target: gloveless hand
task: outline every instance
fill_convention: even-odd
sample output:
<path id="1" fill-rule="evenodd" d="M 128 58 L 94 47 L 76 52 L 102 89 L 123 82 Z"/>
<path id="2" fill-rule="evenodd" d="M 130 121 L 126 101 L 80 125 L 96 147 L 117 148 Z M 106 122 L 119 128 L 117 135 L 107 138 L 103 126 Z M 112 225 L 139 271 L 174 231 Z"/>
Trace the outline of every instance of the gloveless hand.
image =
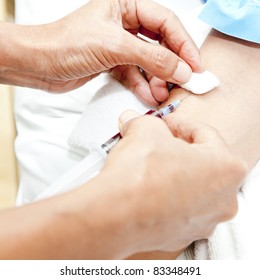
<path id="1" fill-rule="evenodd" d="M 55 22 L 49 24 L 36 26 L 7 26 L 9 33 L 14 34 L 20 48 L 13 54 L 17 56 L 17 64 L 12 63 L 13 69 L 9 71 L 9 78 L 13 79 L 12 83 L 31 87 L 40 88 L 52 92 L 66 92 L 79 87 L 103 71 L 112 71 L 115 76 L 138 95 L 147 103 L 155 105 L 169 97 L 165 81 L 176 83 L 185 83 L 189 78 L 192 70 L 197 71 L 201 70 L 200 58 L 199 53 L 193 42 L 176 16 L 169 10 L 149 0 L 123 0 L 119 1 L 113 0 L 92 0 L 78 10 Z M 155 45 L 137 38 L 138 32 L 158 41 L 161 44 Z M 138 66 L 145 71 L 147 79 L 140 73 Z M 23 77 L 15 77 L 20 74 Z"/>
<path id="2" fill-rule="evenodd" d="M 124 193 L 125 201 L 121 201 L 125 208 L 130 208 L 127 223 L 131 240 L 136 240 L 131 244 L 138 244 L 139 248 L 132 248 L 132 253 L 155 250 L 176 251 L 188 245 L 195 240 L 205 238 L 210 235 L 217 224 L 233 217 L 237 210 L 237 192 L 247 172 L 245 163 L 233 155 L 217 131 L 210 127 L 196 122 L 177 120 L 173 122 L 166 119 L 168 126 L 162 120 L 148 116 L 142 117 L 126 122 L 129 118 L 133 117 L 132 112 L 124 113 L 120 127 L 123 138 L 111 152 L 101 175 L 111 176 L 114 187 L 119 185 L 118 193 Z M 124 182 L 124 187 L 122 190 L 122 182 Z"/>

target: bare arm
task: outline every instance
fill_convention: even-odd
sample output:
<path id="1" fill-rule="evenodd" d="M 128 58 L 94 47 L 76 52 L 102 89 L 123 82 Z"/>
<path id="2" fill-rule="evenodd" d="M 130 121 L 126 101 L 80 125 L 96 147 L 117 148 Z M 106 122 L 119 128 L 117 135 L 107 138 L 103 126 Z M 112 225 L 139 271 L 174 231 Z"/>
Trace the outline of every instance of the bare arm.
<path id="1" fill-rule="evenodd" d="M 173 121 L 177 117 L 197 119 L 218 129 L 221 134 L 233 150 L 241 157 L 252 167 L 260 156 L 260 91 L 259 87 L 260 67 L 260 45 L 229 37 L 214 31 L 208 38 L 201 50 L 201 53 L 205 68 L 210 70 L 218 76 L 221 84 L 218 88 L 207 94 L 202 96 L 191 95 L 178 109 L 175 113 L 168 117 Z M 166 102 L 170 102 L 188 93 L 181 89 L 174 89 L 171 93 L 171 98 Z"/>
<path id="2" fill-rule="evenodd" d="M 124 217 L 125 212 L 121 211 L 119 216 L 118 214 L 119 208 L 113 205 L 118 200 L 124 201 L 120 197 L 113 194 L 113 198 L 105 193 L 110 189 L 110 184 L 99 177 L 85 186 L 68 194 L 46 200 L 21 207 L 4 211 L 0 213 L 0 222 L 1 226 L 0 235 L 0 259 L 109 259 L 120 258 L 126 254 L 128 249 L 127 241 L 123 242 L 123 236 L 126 241 L 127 232 L 125 232 Z"/>
<path id="3" fill-rule="evenodd" d="M 201 68 L 201 64 L 198 50 L 179 20 L 171 11 L 150 0 L 124 1 L 91 0 L 83 6 L 60 20 L 43 25 L 25 26 L 8 23 L 0 22 L 0 83 L 5 83 L 41 89 L 53 92 L 66 92 L 78 88 L 103 71 L 111 71 L 118 66 L 122 67 L 116 69 L 117 75 L 124 77 L 125 84 L 134 89 L 137 95 L 149 104 L 158 105 L 158 100 L 152 94 L 152 83 L 150 86 L 141 74 L 137 67 L 138 66 L 162 80 L 177 83 L 185 83 L 191 75 L 191 69 L 198 72 Z M 165 47 L 147 43 L 135 37 L 139 32 L 161 42 Z M 159 100 L 165 100 L 168 94 L 165 87 Z M 142 81 L 142 89 L 137 85 Z M 126 69 L 123 66 L 128 65 Z"/>
<path id="4" fill-rule="evenodd" d="M 207 94 L 202 96 L 192 95 L 184 101 L 178 109 L 172 114 L 168 115 L 167 120 L 169 126 L 181 118 L 186 120 L 195 119 L 211 125 L 218 129 L 230 147 L 237 155 L 245 160 L 251 169 L 260 157 L 260 91 L 259 87 L 260 67 L 260 46 L 256 44 L 250 43 L 223 35 L 218 32 L 214 31 L 209 36 L 201 49 L 201 54 L 204 65 L 206 69 L 210 70 L 218 76 L 221 84 L 218 88 Z M 131 258 L 138 259 L 173 259 L 177 257 L 181 251 L 172 253 L 166 252 L 140 253 Z M 176 88 L 171 91 L 171 96 L 164 105 L 169 103 L 176 99 L 186 96 L 188 92 L 180 88 Z M 190 166 L 187 161 L 186 169 L 189 170 Z"/>
<path id="5" fill-rule="evenodd" d="M 178 131 L 178 125 L 172 126 L 172 132 L 162 120 L 149 116 L 138 118 L 120 126 L 123 138 L 111 152 L 101 173 L 95 178 L 80 188 L 69 193 L 40 202 L 0 213 L 0 259 L 115 259 L 124 258 L 140 251 L 168 250 L 175 251 L 186 246 L 196 239 L 207 237 L 218 223 L 231 218 L 236 213 L 237 207 L 236 193 L 246 174 L 246 165 L 230 152 L 225 143 L 215 130 L 197 123 L 186 123 L 184 132 Z M 186 161 L 194 166 L 188 176 L 183 176 L 186 171 Z M 173 137 L 172 133 L 180 133 L 185 140 Z M 214 178 L 209 186 L 207 178 Z M 216 205 L 212 205 L 211 200 L 217 201 Z M 225 193 L 224 200 L 221 193 Z"/>

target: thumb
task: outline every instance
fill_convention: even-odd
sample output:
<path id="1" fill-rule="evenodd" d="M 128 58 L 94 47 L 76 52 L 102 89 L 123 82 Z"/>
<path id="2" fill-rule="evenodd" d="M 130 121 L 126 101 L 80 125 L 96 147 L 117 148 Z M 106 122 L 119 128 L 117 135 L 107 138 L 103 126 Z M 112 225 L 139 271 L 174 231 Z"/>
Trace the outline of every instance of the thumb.
<path id="1" fill-rule="evenodd" d="M 118 122 L 118 124 L 121 136 L 124 137 L 128 129 L 129 121 L 136 118 L 140 117 L 140 115 L 136 112 L 132 110 L 128 110 L 124 112 L 120 115 Z"/>
<path id="2" fill-rule="evenodd" d="M 147 72 L 160 79 L 168 82 L 180 84 L 186 83 L 190 79 L 192 71 L 190 66 L 173 52 L 169 49 L 161 45 L 156 45 L 139 39 L 131 34 L 127 34 L 128 37 L 126 41 L 128 46 L 125 46 L 123 52 L 124 60 L 124 64 L 131 64 L 136 65 L 140 67 Z"/>

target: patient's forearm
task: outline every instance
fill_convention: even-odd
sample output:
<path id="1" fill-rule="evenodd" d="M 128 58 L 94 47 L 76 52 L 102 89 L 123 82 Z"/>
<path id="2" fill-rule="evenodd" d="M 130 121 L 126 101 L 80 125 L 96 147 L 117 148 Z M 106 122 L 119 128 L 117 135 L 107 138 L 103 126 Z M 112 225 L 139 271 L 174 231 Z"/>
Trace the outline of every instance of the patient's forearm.
<path id="1" fill-rule="evenodd" d="M 174 113 L 169 115 L 168 119 L 172 121 L 177 117 L 196 119 L 205 123 L 209 124 L 218 129 L 230 147 L 252 167 L 260 156 L 260 92 L 259 88 L 260 66 L 260 49 L 259 45 L 249 43 L 226 36 L 214 31 L 207 39 L 201 50 L 204 67 L 216 74 L 220 80 L 220 86 L 208 94 L 201 96 L 192 95 L 184 101 L 178 109 Z M 139 259 L 163 259 L 176 258 L 180 252 L 155 252 L 153 253 L 141 253 L 132 257 Z M 171 95 L 164 106 L 176 99 L 186 96 L 188 92 L 181 88 L 176 88 L 171 91 Z M 187 161 L 187 171 L 190 165 Z"/>
<path id="2" fill-rule="evenodd" d="M 220 86 L 208 94 L 201 96 L 192 95 L 183 102 L 176 112 L 168 116 L 173 120 L 176 117 L 194 118 L 211 125 L 218 129 L 231 148 L 240 156 L 252 167 L 260 156 L 260 91 L 259 87 L 260 67 L 260 49 L 259 45 L 231 38 L 214 31 L 208 38 L 206 42 L 201 49 L 201 53 L 205 68 L 216 74 L 220 80 Z M 188 94 L 185 90 L 179 88 L 172 90 L 168 103 L 179 97 Z"/>

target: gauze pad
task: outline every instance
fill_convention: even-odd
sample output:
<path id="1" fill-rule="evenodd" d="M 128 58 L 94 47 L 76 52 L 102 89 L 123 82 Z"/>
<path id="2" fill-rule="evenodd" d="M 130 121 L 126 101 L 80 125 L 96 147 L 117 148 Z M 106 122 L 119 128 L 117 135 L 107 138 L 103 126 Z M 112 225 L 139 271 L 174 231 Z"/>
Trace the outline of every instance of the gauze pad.
<path id="1" fill-rule="evenodd" d="M 210 91 L 219 85 L 219 80 L 214 74 L 209 71 L 205 71 L 201 73 L 192 73 L 190 80 L 186 83 L 179 86 L 195 94 L 202 94 L 206 93 Z"/>

